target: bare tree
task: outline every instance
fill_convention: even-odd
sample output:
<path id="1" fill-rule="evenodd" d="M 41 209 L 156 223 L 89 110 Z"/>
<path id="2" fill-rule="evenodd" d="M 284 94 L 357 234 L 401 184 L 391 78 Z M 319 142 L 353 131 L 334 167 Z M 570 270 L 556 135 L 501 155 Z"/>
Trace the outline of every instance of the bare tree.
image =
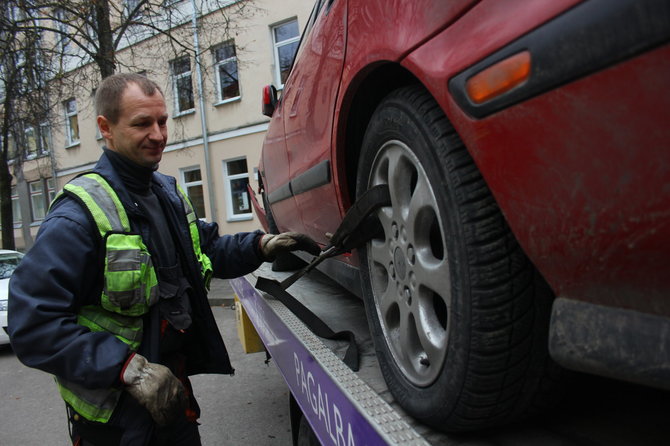
<path id="1" fill-rule="evenodd" d="M 2 246 L 6 249 L 14 249 L 13 214 L 11 195 L 12 171 L 20 177 L 23 161 L 30 151 L 38 146 L 42 124 L 48 119 L 50 90 L 47 80 L 54 77 L 54 73 L 50 71 L 50 55 L 42 41 L 42 34 L 36 29 L 20 25 L 30 20 L 23 13 L 18 3 L 12 1 L 2 2 L 2 16 L 0 20 L 0 88 L 1 108 L 0 134 L 2 145 L 0 151 L 0 222 L 2 226 Z M 29 229 L 27 223 L 25 229 L 29 237 Z"/>
<path id="2" fill-rule="evenodd" d="M 14 249 L 13 219 L 11 195 L 12 177 L 9 164 L 19 178 L 26 145 L 24 129 L 26 120 L 55 123 L 58 118 L 49 114 L 49 98 L 60 97 L 62 91 L 72 91 L 87 83 L 89 92 L 93 90 L 100 80 L 120 69 L 127 71 L 140 71 L 151 65 L 151 58 L 162 61 L 175 56 L 196 56 L 199 50 L 192 38 L 193 26 L 200 25 L 206 16 L 208 24 L 206 30 L 200 29 L 202 33 L 216 36 L 202 39 L 208 41 L 226 40 L 237 31 L 243 19 L 259 11 L 252 0 L 3 0 L 0 7 L 2 14 L 0 29 L 0 89 L 2 119 L 0 130 L 2 149 L 0 153 L 0 208 L 3 248 Z M 143 51 L 140 57 L 134 57 L 135 47 L 147 47 L 142 44 L 160 35 L 164 44 L 149 53 Z M 95 68 L 82 70 L 86 66 Z"/>
<path id="3" fill-rule="evenodd" d="M 176 49 L 183 54 L 195 54 L 196 49 L 191 39 L 184 38 L 184 30 L 190 26 L 194 12 L 198 15 L 217 14 L 216 22 L 209 24 L 211 31 L 221 36 L 228 36 L 235 31 L 240 18 L 247 17 L 258 10 L 252 0 L 9 0 L 10 4 L 15 2 L 24 13 L 25 19 L 16 22 L 18 30 L 30 29 L 53 36 L 58 43 L 64 59 L 60 63 L 65 72 L 91 62 L 96 63 L 101 79 L 115 73 L 119 65 L 118 52 L 140 41 L 159 35 L 166 36 L 172 50 Z"/>

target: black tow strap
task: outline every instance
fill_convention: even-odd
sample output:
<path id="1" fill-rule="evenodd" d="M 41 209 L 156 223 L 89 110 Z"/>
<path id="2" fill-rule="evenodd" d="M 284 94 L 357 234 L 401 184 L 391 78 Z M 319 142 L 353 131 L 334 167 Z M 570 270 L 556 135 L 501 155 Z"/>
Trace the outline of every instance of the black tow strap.
<path id="1" fill-rule="evenodd" d="M 335 340 L 345 340 L 350 343 L 342 361 L 354 371 L 359 371 L 359 353 L 354 334 L 350 331 L 335 332 L 310 310 L 286 291 L 288 287 L 327 258 L 333 257 L 360 246 L 382 231 L 379 221 L 371 214 L 380 208 L 391 204 L 390 193 L 387 185 L 378 185 L 368 190 L 352 205 L 335 233 L 331 238 L 331 243 L 316 257 L 306 266 L 280 283 L 275 280 L 259 277 L 255 287 L 273 296 L 279 300 L 288 308 L 316 335 L 326 339 Z"/>
<path id="2" fill-rule="evenodd" d="M 358 349 L 355 339 L 355 335 L 350 331 L 345 331 L 335 332 L 315 314 L 285 290 L 281 288 L 279 282 L 269 279 L 263 277 L 259 277 L 256 284 L 256 288 L 268 293 L 278 299 L 302 321 L 306 324 L 311 331 L 318 336 L 326 339 L 335 340 L 344 340 L 350 342 L 343 360 L 353 371 L 358 371 L 359 367 L 359 360 Z"/>

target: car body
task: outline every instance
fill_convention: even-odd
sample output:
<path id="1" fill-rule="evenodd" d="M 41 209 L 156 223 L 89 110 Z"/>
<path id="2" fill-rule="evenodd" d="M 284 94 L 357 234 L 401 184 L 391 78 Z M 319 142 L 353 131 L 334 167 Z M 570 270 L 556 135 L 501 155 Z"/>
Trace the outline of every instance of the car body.
<path id="1" fill-rule="evenodd" d="M 10 277 L 20 262 L 24 254 L 11 250 L 0 250 L 0 345 L 8 345 L 10 342 L 7 330 L 8 288 Z"/>
<path id="2" fill-rule="evenodd" d="M 429 389 L 459 355 L 451 351 L 455 342 L 478 340 L 489 355 L 486 345 L 518 342 L 509 326 L 500 330 L 505 341 L 472 330 L 464 340 L 456 318 L 473 319 L 481 301 L 460 294 L 464 287 L 477 291 L 477 280 L 491 290 L 503 283 L 513 289 L 518 277 L 537 273 L 538 279 L 527 279 L 538 291 L 546 280 L 552 296 L 546 314 L 538 311 L 533 318 L 535 339 L 549 349 L 552 358 L 566 368 L 670 389 L 670 340 L 670 273 L 670 111 L 670 6 L 667 2 L 622 0 L 470 0 L 441 1 L 319 0 L 305 31 L 290 75 L 273 110 L 259 167 L 264 206 L 254 205 L 267 230 L 304 232 L 325 246 L 363 187 L 388 182 L 394 207 L 379 215 L 385 234 L 362 250 L 342 256 L 324 267 L 334 278 L 365 298 L 369 318 L 382 320 L 371 329 L 380 331 L 377 353 L 387 354 L 385 377 L 403 386 L 405 390 L 391 390 L 403 405 L 414 390 Z M 445 404 L 446 417 L 435 416 L 439 403 L 424 411 L 408 402 L 409 412 L 429 423 L 457 431 L 504 423 L 514 418 L 498 417 L 491 406 L 480 423 L 458 423 L 457 402 Z M 448 333 L 438 344 L 448 352 L 434 353 L 442 369 L 425 375 L 412 364 L 431 362 L 430 341 L 437 328 Z M 445 262 L 442 270 L 415 266 L 412 257 L 432 248 L 432 257 Z M 393 329 L 398 314 L 421 328 L 413 341 Z M 498 312 L 514 320 L 541 300 L 536 296 L 514 309 L 501 306 Z M 410 299 L 414 288 L 432 290 L 439 304 L 420 305 Z M 412 146 L 424 137 L 446 147 L 434 156 Z M 424 191 L 401 208 L 397 199 L 406 188 Z M 512 257 L 531 266 L 504 276 L 517 262 Z M 395 165 L 411 167 L 411 175 L 392 173 Z M 495 240 L 485 234 L 487 225 L 495 220 Z M 424 351 L 404 359 L 403 347 Z M 478 372 L 472 368 L 459 377 L 464 383 Z M 393 310 L 378 309 L 390 295 Z M 403 141 L 403 133 L 412 134 L 422 128 L 415 139 Z M 431 311 L 446 314 L 429 323 Z M 486 283 L 490 270 L 502 274 Z M 399 293 L 385 291 L 393 281 Z M 453 152 L 467 148 L 467 159 Z M 405 278 L 406 264 L 415 280 Z M 408 314 L 400 301 L 407 295 Z M 442 272 L 451 279 L 434 280 Z M 477 194 L 476 203 L 464 195 Z M 475 389 L 487 388 L 483 380 Z"/>

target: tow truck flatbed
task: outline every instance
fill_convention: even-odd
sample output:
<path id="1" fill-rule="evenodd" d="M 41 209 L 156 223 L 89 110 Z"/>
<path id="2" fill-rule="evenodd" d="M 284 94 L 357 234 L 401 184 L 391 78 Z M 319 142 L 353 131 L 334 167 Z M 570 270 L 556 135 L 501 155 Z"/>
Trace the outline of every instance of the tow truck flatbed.
<path id="1" fill-rule="evenodd" d="M 317 315 L 335 331 L 349 330 L 355 333 L 360 352 L 360 370 L 354 373 L 341 361 L 347 346 L 346 342 L 324 340 L 316 336 L 289 310 L 279 301 L 254 287 L 259 276 L 281 280 L 291 274 L 272 271 L 267 263 L 252 274 L 231 280 L 231 284 L 262 341 L 280 371 L 296 403 L 322 445 L 346 446 L 399 445 L 559 445 L 584 444 L 585 440 L 590 445 L 644 445 L 667 444 L 670 434 L 667 418 L 670 414 L 668 392 L 625 384 L 605 382 L 603 390 L 591 396 L 608 397 L 614 388 L 621 407 L 613 407 L 607 402 L 586 401 L 569 413 L 562 412 L 511 427 L 470 434 L 445 434 L 421 424 L 406 414 L 393 399 L 381 374 L 369 331 L 362 301 L 318 271 L 312 272 L 292 285 L 288 291 Z"/>

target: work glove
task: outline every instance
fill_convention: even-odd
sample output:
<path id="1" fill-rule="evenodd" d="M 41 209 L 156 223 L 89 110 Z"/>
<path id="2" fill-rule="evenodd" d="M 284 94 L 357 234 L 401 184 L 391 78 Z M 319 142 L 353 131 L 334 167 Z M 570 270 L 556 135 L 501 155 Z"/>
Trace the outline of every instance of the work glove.
<path id="1" fill-rule="evenodd" d="M 179 415 L 184 413 L 188 403 L 186 391 L 182 384 L 167 367 L 147 361 L 143 356 L 134 353 L 130 356 L 121 372 L 121 381 L 126 387 L 127 392 L 144 407 L 148 410 L 154 421 L 160 426 L 165 426 L 175 420 Z"/>
<path id="2" fill-rule="evenodd" d="M 319 255 L 321 251 L 320 246 L 307 235 L 295 232 L 286 232 L 279 234 L 264 234 L 260 240 L 260 250 L 262 255 L 266 261 L 273 261 L 278 255 L 282 253 L 300 250 L 305 251 L 313 255 Z"/>

